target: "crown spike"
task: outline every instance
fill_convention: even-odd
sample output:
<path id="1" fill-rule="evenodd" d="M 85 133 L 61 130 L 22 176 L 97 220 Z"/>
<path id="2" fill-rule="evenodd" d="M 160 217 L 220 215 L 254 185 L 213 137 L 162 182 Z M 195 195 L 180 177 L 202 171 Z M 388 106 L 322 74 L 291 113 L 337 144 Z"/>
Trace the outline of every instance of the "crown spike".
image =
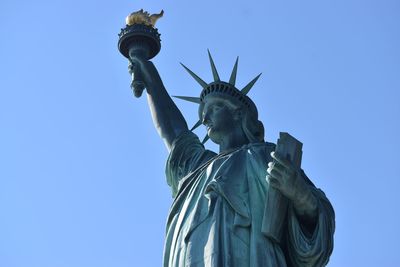
<path id="1" fill-rule="evenodd" d="M 198 76 L 183 64 L 181 63 L 180 63 L 193 78 L 204 88 L 207 87 L 208 84 L 204 81 Z"/>
<path id="2" fill-rule="evenodd" d="M 219 82 L 220 80 L 216 67 L 213 60 L 210 52 L 208 48 L 208 53 L 210 64 L 211 66 L 214 79 L 215 82 Z"/>
<path id="3" fill-rule="evenodd" d="M 235 85 L 237 73 L 238 62 L 239 56 L 238 58 L 237 56 L 236 61 L 234 65 L 234 68 L 233 69 L 229 80 L 229 84 L 233 85 L 234 87 Z"/>
<path id="4" fill-rule="evenodd" d="M 190 131 L 192 131 L 199 127 L 201 125 L 202 125 L 201 119 L 200 121 L 199 119 L 193 127 L 192 127 Z"/>
<path id="5" fill-rule="evenodd" d="M 258 75 L 244 87 L 241 91 L 244 95 L 248 95 L 247 94 L 251 89 L 255 83 L 261 75 L 263 73 L 261 73 Z"/>
<path id="6" fill-rule="evenodd" d="M 202 103 L 201 102 L 201 101 L 199 97 L 195 97 L 181 96 L 173 96 L 173 97 L 181 99 L 187 101 L 198 104 Z"/>
<path id="7" fill-rule="evenodd" d="M 207 135 L 206 135 L 203 140 L 202 142 L 203 146 L 209 139 L 209 136 Z"/>

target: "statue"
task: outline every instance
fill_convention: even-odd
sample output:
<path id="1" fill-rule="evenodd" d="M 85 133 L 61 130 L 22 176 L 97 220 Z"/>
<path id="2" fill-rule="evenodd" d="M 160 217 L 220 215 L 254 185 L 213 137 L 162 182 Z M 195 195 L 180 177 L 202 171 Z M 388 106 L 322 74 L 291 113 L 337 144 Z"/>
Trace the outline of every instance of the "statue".
<path id="1" fill-rule="evenodd" d="M 164 253 L 164 267 L 198 266 L 227 267 L 238 266 L 242 267 L 317 266 L 326 266 L 333 249 L 333 236 L 335 225 L 333 208 L 323 192 L 315 187 L 300 167 L 301 157 L 301 143 L 282 132 L 277 145 L 264 141 L 264 127 L 258 116 L 256 105 L 247 95 L 260 75 L 255 78 L 240 91 L 235 85 L 238 63 L 237 59 L 228 83 L 224 82 L 220 78 L 210 53 L 208 51 L 214 82 L 207 83 L 188 68 L 183 66 L 200 85 L 202 90 L 199 97 L 178 96 L 178 98 L 199 104 L 199 121 L 190 130 L 183 116 L 169 95 L 154 64 L 149 59 L 148 53 L 125 53 L 130 59 L 129 72 L 135 76 L 140 72 L 140 80 L 133 80 L 132 88 L 140 84 L 146 88 L 148 102 L 155 126 L 169 152 L 166 168 L 166 177 L 174 199 L 168 216 Z M 207 130 L 207 135 L 202 142 L 191 130 L 203 124 Z M 209 139 L 219 145 L 219 153 L 206 150 L 203 144 Z"/>

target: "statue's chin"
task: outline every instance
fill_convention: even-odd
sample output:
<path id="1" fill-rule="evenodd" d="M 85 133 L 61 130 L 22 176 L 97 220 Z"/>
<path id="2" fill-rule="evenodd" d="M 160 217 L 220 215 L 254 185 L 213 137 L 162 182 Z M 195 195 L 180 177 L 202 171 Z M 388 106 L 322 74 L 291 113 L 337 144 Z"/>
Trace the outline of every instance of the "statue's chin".
<path id="1" fill-rule="evenodd" d="M 207 132 L 207 134 L 211 141 L 215 143 L 216 144 L 220 144 L 220 138 L 218 138 L 216 134 L 214 134 L 216 133 L 211 130 L 213 129 L 209 129 Z"/>

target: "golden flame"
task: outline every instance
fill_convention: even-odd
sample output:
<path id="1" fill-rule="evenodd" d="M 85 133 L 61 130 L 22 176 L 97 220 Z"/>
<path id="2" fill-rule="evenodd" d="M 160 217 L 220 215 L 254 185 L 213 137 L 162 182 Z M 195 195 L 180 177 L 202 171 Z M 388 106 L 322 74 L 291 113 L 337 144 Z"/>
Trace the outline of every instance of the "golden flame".
<path id="1" fill-rule="evenodd" d="M 163 10 L 158 14 L 154 14 L 150 15 L 147 11 L 143 11 L 143 9 L 140 10 L 132 13 L 126 17 L 126 24 L 129 26 L 136 24 L 143 24 L 149 26 L 154 27 L 156 22 L 159 18 L 163 16 L 164 12 Z"/>

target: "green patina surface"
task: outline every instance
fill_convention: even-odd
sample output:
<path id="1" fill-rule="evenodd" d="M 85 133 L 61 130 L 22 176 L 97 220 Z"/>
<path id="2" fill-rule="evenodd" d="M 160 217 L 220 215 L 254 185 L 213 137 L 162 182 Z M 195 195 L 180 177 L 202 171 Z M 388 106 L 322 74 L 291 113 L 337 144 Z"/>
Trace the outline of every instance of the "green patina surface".
<path id="1" fill-rule="evenodd" d="M 301 143 L 286 133 L 282 133 L 277 145 L 264 141 L 264 127 L 258 116 L 256 105 L 247 95 L 259 76 L 254 79 L 241 90 L 236 88 L 237 60 L 228 83 L 221 81 L 210 53 L 209 58 L 214 79 L 212 83 L 207 83 L 185 66 L 190 75 L 199 83 L 202 89 L 199 97 L 180 96 L 179 98 L 199 104 L 199 121 L 192 129 L 204 124 L 207 130 L 207 135 L 203 142 L 189 129 L 183 116 L 167 92 L 155 66 L 149 59 L 157 53 L 151 52 L 155 41 L 159 43 L 159 34 L 149 38 L 149 33 L 138 26 L 139 32 L 131 31 L 135 28 L 130 26 L 125 36 L 123 30 L 120 36 L 120 50 L 130 61 L 129 69 L 132 76 L 132 87 L 136 96 L 140 97 L 146 88 L 148 103 L 155 127 L 170 153 L 167 161 L 166 172 L 167 181 L 171 188 L 174 199 L 169 213 L 164 252 L 164 267 L 200 266 L 221 267 L 233 267 L 326 266 L 333 249 L 333 237 L 335 226 L 335 218 L 332 206 L 322 191 L 313 185 L 301 168 Z M 219 145 L 219 153 L 206 150 L 202 144 L 209 139 Z"/>

